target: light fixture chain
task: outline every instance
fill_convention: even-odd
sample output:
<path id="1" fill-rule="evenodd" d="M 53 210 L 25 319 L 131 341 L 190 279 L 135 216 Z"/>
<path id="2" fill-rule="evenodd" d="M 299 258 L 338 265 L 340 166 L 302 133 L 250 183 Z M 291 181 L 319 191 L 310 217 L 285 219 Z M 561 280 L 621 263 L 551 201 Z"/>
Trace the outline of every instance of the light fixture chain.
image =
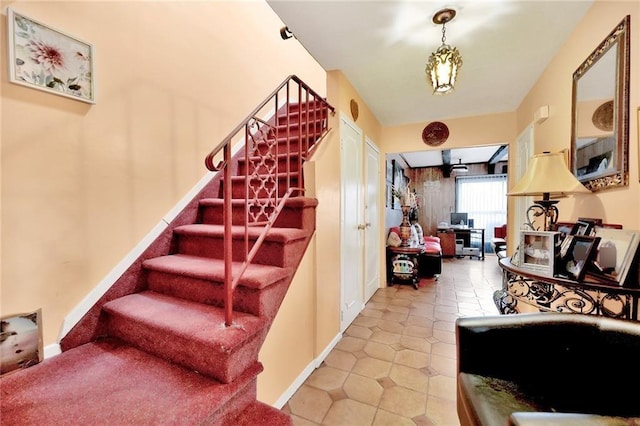
<path id="1" fill-rule="evenodd" d="M 445 43 L 446 38 L 445 33 L 445 24 L 443 21 L 442 34 L 442 39 L 441 39 L 443 46 Z"/>

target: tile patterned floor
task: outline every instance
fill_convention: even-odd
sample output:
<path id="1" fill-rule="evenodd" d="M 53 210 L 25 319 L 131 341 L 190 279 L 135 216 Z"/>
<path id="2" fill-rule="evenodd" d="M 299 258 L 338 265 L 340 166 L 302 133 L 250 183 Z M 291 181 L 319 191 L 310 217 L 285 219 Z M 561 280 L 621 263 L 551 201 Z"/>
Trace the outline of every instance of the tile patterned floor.
<path id="1" fill-rule="evenodd" d="M 418 291 L 407 285 L 397 285 L 378 290 L 319 368 L 315 370 L 282 409 L 291 414 L 296 426 L 323 425 L 364 426 L 369 425 L 414 425 L 459 426 L 456 411 L 456 372 L 455 319 L 461 316 L 477 316 L 498 314 L 492 299 L 493 291 L 501 287 L 501 273 L 495 256 L 490 255 L 483 261 L 472 259 L 445 259 L 440 279 L 422 279 Z"/>

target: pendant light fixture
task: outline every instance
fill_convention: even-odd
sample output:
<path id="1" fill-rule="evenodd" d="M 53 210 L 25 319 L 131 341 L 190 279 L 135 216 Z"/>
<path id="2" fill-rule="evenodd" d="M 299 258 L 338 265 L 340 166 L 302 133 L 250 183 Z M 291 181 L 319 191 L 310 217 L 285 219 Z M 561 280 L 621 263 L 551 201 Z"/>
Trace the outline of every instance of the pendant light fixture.
<path id="1" fill-rule="evenodd" d="M 456 11 L 452 9 L 444 9 L 437 12 L 433 17 L 434 24 L 442 24 L 442 45 L 434 52 L 429 57 L 426 67 L 426 73 L 433 87 L 435 94 L 442 94 L 447 93 L 453 90 L 458 72 L 462 64 L 462 59 L 460 54 L 457 49 L 446 44 L 445 28 L 445 24 L 451 21 L 456 16 Z"/>

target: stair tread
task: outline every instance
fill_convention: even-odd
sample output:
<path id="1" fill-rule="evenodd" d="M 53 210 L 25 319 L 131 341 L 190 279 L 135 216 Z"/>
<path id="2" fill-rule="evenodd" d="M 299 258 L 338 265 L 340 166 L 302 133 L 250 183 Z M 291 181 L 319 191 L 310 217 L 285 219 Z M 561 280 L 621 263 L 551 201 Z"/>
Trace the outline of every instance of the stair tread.
<path id="1" fill-rule="evenodd" d="M 176 274 L 206 280 L 220 282 L 224 281 L 225 276 L 224 265 L 224 260 L 213 258 L 205 258 L 197 256 L 178 254 L 162 256 L 146 260 L 142 263 L 144 268 L 155 271 Z M 249 264 L 238 284 L 240 286 L 256 289 L 262 289 L 287 277 L 289 272 L 286 269 L 271 265 L 253 264 Z M 242 262 L 233 262 L 232 267 L 235 276 L 236 271 L 242 266 Z"/>
<path id="2" fill-rule="evenodd" d="M 224 226 L 216 224 L 189 224 L 180 226 L 175 228 L 174 232 L 178 234 L 208 237 L 220 237 L 224 235 Z M 307 235 L 307 231 L 296 228 L 290 228 L 272 227 L 267 234 L 265 238 L 266 241 L 271 241 L 285 243 L 305 238 Z M 258 238 L 263 231 L 263 227 L 248 227 L 249 240 Z M 233 238 L 244 238 L 245 226 L 232 226 L 232 234 Z"/>
<path id="3" fill-rule="evenodd" d="M 290 197 L 285 203 L 285 208 L 316 207 L 318 204 L 318 200 L 314 198 L 298 196 Z M 203 198 L 199 200 L 200 205 L 205 206 L 216 206 L 223 205 L 224 201 L 222 198 Z M 232 205 L 245 205 L 247 200 L 241 199 L 231 199 Z M 264 204 L 271 201 L 271 199 L 259 199 L 254 200 L 261 204 Z"/>
<path id="4" fill-rule="evenodd" d="M 106 312 L 126 317 L 131 321 L 142 324 L 151 329 L 164 332 L 172 336 L 178 335 L 183 338 L 187 337 L 201 345 L 204 351 L 210 348 L 227 353 L 240 346 L 265 328 L 267 320 L 263 318 L 240 312 L 234 311 L 233 326 L 226 328 L 224 309 L 210 305 L 190 301 L 165 295 L 151 291 L 137 292 L 108 302 L 102 307 Z"/>
<path id="5" fill-rule="evenodd" d="M 76 347 L 44 361 L 37 365 L 2 378 L 0 405 L 3 424 L 41 424 L 44 418 L 48 424 L 99 424 L 108 425 L 137 424 L 205 424 L 216 420 L 220 408 L 231 401 L 235 394 L 257 376 L 263 368 L 257 362 L 233 383 L 225 384 L 166 361 L 135 348 L 117 339 L 105 339 Z"/>

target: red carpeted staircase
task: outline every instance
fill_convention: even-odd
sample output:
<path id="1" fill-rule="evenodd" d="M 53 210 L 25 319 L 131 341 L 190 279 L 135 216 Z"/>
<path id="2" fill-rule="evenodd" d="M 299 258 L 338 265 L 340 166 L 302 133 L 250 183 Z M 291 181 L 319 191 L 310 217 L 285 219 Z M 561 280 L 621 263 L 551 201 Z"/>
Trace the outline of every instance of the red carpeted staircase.
<path id="1" fill-rule="evenodd" d="M 290 198 L 285 197 L 280 213 L 272 224 L 245 227 L 250 210 L 260 211 L 263 216 L 279 209 L 270 196 L 278 186 L 280 195 L 302 183 L 301 165 L 311 150 L 328 131 L 327 120 L 332 108 L 312 92 L 314 99 L 293 103 L 287 98 L 286 107 L 278 104 L 276 118 L 264 123 L 270 131 L 255 131 L 255 123 L 248 119 L 248 149 L 239 153 L 228 165 L 233 171 L 231 191 L 233 195 L 231 238 L 225 239 L 223 220 L 224 179 L 219 172 L 167 229 L 113 285 L 61 341 L 62 353 L 35 366 L 7 375 L 0 379 L 0 423 L 10 425 L 77 424 L 284 425 L 292 423 L 288 415 L 256 400 L 256 377 L 262 370 L 258 354 L 315 229 L 315 209 L 317 201 L 294 192 Z M 240 278 L 233 294 L 233 324 L 225 326 L 225 276 L 224 241 L 232 240 L 233 274 L 241 270 L 247 247 L 252 247 L 266 226 L 268 230 L 254 258 Z"/>

